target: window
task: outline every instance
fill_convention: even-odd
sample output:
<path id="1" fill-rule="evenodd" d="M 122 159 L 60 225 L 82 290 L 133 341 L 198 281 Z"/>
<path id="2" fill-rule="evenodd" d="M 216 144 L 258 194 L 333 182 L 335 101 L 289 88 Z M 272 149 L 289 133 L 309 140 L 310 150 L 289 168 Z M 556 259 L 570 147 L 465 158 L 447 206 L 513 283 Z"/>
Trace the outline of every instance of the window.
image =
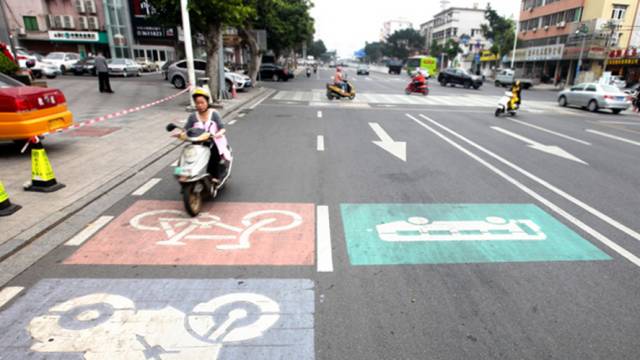
<path id="1" fill-rule="evenodd" d="M 39 29 L 37 19 L 35 16 L 23 16 L 24 26 L 27 32 L 28 31 L 39 31 Z"/>
<path id="2" fill-rule="evenodd" d="M 166 51 L 160 51 L 160 59 L 161 61 L 165 61 L 167 60 L 166 55 Z"/>
<path id="3" fill-rule="evenodd" d="M 180 62 L 175 65 L 179 68 L 183 68 L 183 69 L 187 67 L 186 62 L 187 61 L 182 61 Z"/>
<path id="4" fill-rule="evenodd" d="M 628 5 L 621 5 L 615 4 L 614 3 L 612 12 L 611 19 L 623 20 L 625 16 Z"/>
<path id="5" fill-rule="evenodd" d="M 206 62 L 202 61 L 194 61 L 194 64 L 195 70 L 201 71 L 205 71 L 206 69 Z"/>
<path id="6" fill-rule="evenodd" d="M 574 91 L 581 91 L 583 90 L 585 85 L 583 84 L 579 84 L 581 85 L 577 85 L 571 88 L 572 93 Z"/>
<path id="7" fill-rule="evenodd" d="M 596 86 L 594 84 L 590 84 L 586 87 L 585 91 L 591 92 L 595 92 L 596 90 Z"/>

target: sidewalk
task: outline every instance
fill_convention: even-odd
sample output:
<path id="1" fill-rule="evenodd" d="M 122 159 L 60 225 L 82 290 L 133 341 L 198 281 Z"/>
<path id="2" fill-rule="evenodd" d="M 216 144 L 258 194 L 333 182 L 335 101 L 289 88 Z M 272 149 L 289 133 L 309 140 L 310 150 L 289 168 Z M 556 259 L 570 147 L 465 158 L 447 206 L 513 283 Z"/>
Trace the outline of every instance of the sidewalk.
<path id="1" fill-rule="evenodd" d="M 180 144 L 166 133 L 165 125 L 170 122 L 182 122 L 189 116 L 184 107 L 188 104 L 188 95 L 184 94 L 175 99 L 141 111 L 62 134 L 56 134 L 45 139 L 44 145 L 58 181 L 67 185 L 64 189 L 48 194 L 22 191 L 23 184 L 31 179 L 31 164 L 29 151 L 23 154 L 11 143 L 0 144 L 0 158 L 3 164 L 0 170 L 0 177 L 12 202 L 22 205 L 23 209 L 8 217 L 0 218 L 0 261 L 32 241 L 45 231 L 63 221 L 69 216 L 103 195 L 119 184 Z M 223 117 L 268 94 L 270 90 L 263 88 L 254 88 L 247 92 L 240 92 L 236 99 L 223 101 L 223 109 L 219 110 Z M 78 108 L 87 106 L 73 102 L 86 103 L 85 99 L 72 95 L 83 92 L 79 85 L 94 87 L 94 83 L 79 84 L 75 82 L 73 91 L 69 91 L 68 102 L 75 115 Z M 97 101 L 91 104 L 91 113 L 102 115 L 121 110 Z M 120 108 L 126 100 L 117 101 L 111 97 Z M 169 88 L 170 95 L 178 91 Z M 143 105 L 146 101 L 139 101 L 137 105 Z M 76 121 L 86 119 L 76 116 Z"/>

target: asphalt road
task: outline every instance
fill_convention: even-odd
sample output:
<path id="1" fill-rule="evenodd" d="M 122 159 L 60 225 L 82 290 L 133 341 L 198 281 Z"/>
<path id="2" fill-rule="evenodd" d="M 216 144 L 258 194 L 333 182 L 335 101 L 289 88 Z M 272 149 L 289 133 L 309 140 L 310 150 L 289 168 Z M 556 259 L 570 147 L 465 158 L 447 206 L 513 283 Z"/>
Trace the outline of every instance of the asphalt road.
<path id="1" fill-rule="evenodd" d="M 301 77 L 285 83 L 267 83 L 279 92 L 226 120 L 235 160 L 230 183 L 195 222 L 182 211 L 181 196 L 170 165 L 179 156 L 175 152 L 154 164 L 153 171 L 129 185 L 138 194 L 114 192 L 113 205 L 89 209 L 68 221 L 79 228 L 53 228 L 48 235 L 70 239 L 8 284 L 17 293 L 0 311 L 0 359 L 34 358 L 89 359 L 98 354 L 106 358 L 173 359 L 215 358 L 233 359 L 633 359 L 640 351 L 640 270 L 640 190 L 640 117 L 629 112 L 617 115 L 557 107 L 554 92 L 525 91 L 523 109 L 515 118 L 493 117 L 493 107 L 504 90 L 487 85 L 479 90 L 433 86 L 429 97 L 402 95 L 406 77 L 381 74 L 355 77 L 356 101 L 327 101 L 322 90 L 331 73 L 326 68 L 309 79 Z M 83 238 L 76 234 L 90 223 Z"/>

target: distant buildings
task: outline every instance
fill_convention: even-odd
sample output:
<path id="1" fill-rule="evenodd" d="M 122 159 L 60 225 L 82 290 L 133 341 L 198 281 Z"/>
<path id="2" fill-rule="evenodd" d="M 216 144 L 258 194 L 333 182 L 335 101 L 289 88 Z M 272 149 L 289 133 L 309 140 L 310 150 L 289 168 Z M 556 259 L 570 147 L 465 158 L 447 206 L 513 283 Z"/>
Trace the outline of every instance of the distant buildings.
<path id="1" fill-rule="evenodd" d="M 407 29 L 409 28 L 413 28 L 412 22 L 402 19 L 396 20 L 391 20 L 384 22 L 380 32 L 380 41 L 385 41 L 390 35 L 399 30 Z"/>

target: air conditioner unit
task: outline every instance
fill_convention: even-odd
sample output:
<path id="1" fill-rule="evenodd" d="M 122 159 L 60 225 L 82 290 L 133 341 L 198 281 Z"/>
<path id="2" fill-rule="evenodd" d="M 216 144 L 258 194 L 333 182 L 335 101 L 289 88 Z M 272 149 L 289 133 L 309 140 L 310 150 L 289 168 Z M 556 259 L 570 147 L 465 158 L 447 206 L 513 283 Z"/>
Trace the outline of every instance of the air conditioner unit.
<path id="1" fill-rule="evenodd" d="M 55 28 L 60 29 L 64 28 L 64 16 L 60 15 L 56 15 L 54 25 L 55 23 Z"/>
<path id="2" fill-rule="evenodd" d="M 66 15 L 64 17 L 63 15 L 64 28 L 67 29 L 75 29 L 74 19 L 72 16 Z"/>
<path id="3" fill-rule="evenodd" d="M 81 30 L 88 30 L 89 28 L 88 18 L 84 16 L 81 16 L 77 19 L 79 19 L 79 25 Z"/>
<path id="4" fill-rule="evenodd" d="M 78 13 L 86 13 L 85 2 L 84 0 L 75 0 L 75 7 Z"/>
<path id="5" fill-rule="evenodd" d="M 20 36 L 24 36 L 26 35 L 26 31 L 25 28 L 21 27 L 19 28 L 18 29 L 18 35 Z"/>
<path id="6" fill-rule="evenodd" d="M 538 32 L 537 31 L 537 28 L 533 28 L 531 31 L 534 33 Z"/>
<path id="7" fill-rule="evenodd" d="M 534 8 L 532 7 L 528 9 L 529 12 L 533 12 Z"/>
<path id="8" fill-rule="evenodd" d="M 549 27 L 548 25 L 545 25 L 544 28 L 545 31 L 548 31 Z"/>
<path id="9" fill-rule="evenodd" d="M 562 21 L 556 24 L 558 25 L 555 25 L 559 28 L 564 28 L 566 26 L 566 22 L 564 21 Z"/>
<path id="10" fill-rule="evenodd" d="M 56 23 L 56 16 L 52 15 L 47 15 L 47 25 L 49 29 L 53 29 L 57 28 Z"/>
<path id="11" fill-rule="evenodd" d="M 99 30 L 99 24 L 98 17 L 94 16 L 90 16 L 92 17 L 88 17 L 88 21 L 89 29 L 94 30 Z"/>
<path id="12" fill-rule="evenodd" d="M 87 12 L 93 14 L 97 13 L 97 9 L 96 4 L 94 0 L 86 0 L 85 3 Z"/>

